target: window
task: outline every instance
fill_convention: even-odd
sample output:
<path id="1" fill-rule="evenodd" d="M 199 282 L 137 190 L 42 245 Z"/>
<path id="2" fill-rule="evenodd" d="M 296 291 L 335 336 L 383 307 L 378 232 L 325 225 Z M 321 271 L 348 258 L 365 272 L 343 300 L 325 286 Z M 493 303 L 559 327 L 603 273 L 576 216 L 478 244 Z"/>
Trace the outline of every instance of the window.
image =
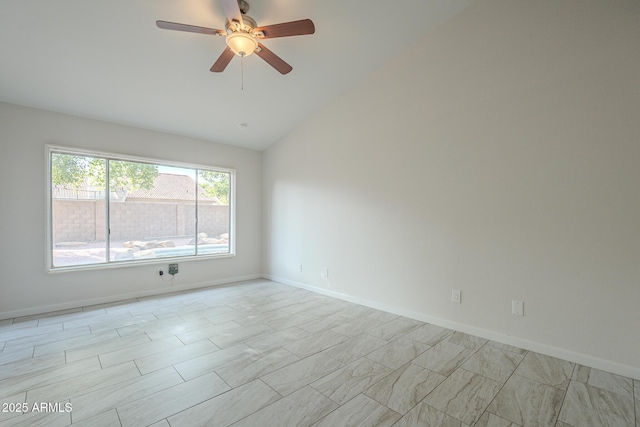
<path id="1" fill-rule="evenodd" d="M 233 235 L 234 171 L 229 169 L 165 163 L 152 160 L 68 149 L 60 147 L 47 147 L 48 158 L 49 218 L 49 270 L 112 264 L 153 261 L 161 258 L 226 256 L 234 254 Z"/>

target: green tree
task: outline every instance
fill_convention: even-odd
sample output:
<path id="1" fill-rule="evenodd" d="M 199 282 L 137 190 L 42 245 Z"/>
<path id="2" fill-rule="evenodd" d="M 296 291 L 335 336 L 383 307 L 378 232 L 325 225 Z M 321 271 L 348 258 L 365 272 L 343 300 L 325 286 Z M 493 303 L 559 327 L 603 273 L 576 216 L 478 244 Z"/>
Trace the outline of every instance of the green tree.
<path id="1" fill-rule="evenodd" d="M 200 170 L 198 183 L 208 195 L 217 198 L 220 203 L 224 205 L 229 205 L 230 174 L 226 172 L 220 172 Z"/>
<path id="2" fill-rule="evenodd" d="M 82 156 L 54 153 L 52 157 L 52 168 L 51 172 L 53 184 L 72 188 L 77 191 L 86 179 L 90 185 L 104 189 L 106 180 L 106 163 L 105 159 L 94 158 Z M 158 174 L 158 169 L 156 165 L 134 162 L 110 160 L 109 164 L 110 190 L 123 189 L 130 191 L 141 188 L 150 189 L 153 185 Z"/>
<path id="3" fill-rule="evenodd" d="M 52 158 L 51 175 L 53 184 L 72 188 L 77 191 L 84 181 L 91 164 L 96 160 L 88 157 L 67 155 L 63 154 L 53 153 Z"/>

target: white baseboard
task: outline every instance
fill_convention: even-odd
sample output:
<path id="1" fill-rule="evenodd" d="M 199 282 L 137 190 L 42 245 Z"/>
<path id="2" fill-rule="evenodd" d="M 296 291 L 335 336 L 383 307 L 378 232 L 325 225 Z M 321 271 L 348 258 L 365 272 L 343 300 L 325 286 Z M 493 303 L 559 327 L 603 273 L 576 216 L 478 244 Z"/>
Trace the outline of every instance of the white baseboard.
<path id="1" fill-rule="evenodd" d="M 241 276 L 209 281 L 176 286 L 165 287 L 129 293 L 75 301 L 65 303 L 31 308 L 12 311 L 0 312 L 0 320 L 47 313 L 51 312 L 114 302 L 137 298 L 178 292 L 201 288 L 212 287 L 250 280 L 259 279 L 263 277 L 259 273 L 253 275 Z"/>
<path id="2" fill-rule="evenodd" d="M 265 274 L 261 277 L 266 279 L 300 288 L 346 301 L 432 324 L 520 348 L 558 358 L 608 372 L 631 378 L 640 381 L 640 368 L 621 364 L 592 356 L 537 342 L 480 328 L 473 326 L 427 315 L 427 314 L 404 309 L 389 305 L 320 288 L 306 284 L 275 276 Z"/>

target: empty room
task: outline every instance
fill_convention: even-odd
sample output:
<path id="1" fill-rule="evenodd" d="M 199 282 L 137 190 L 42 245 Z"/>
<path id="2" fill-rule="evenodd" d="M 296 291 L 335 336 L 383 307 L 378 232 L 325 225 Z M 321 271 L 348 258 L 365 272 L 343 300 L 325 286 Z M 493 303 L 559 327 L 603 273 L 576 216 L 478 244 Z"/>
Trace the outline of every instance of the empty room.
<path id="1" fill-rule="evenodd" d="M 640 427 L 640 3 L 636 0 L 327 0 L 113 0 L 4 0 L 0 2 L 0 177 L 3 187 L 0 220 L 0 426 L 270 426 Z"/>

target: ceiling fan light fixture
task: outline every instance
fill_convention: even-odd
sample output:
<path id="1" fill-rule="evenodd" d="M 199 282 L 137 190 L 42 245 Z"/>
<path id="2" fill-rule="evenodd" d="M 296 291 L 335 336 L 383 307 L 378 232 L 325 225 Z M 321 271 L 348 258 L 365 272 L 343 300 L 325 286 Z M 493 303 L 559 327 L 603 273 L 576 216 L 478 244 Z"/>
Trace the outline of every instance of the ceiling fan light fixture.
<path id="1" fill-rule="evenodd" d="M 242 31 L 238 31 L 230 34 L 226 36 L 226 42 L 230 49 L 237 55 L 242 57 L 251 55 L 255 51 L 258 46 L 258 42 L 253 36 L 248 33 Z"/>

